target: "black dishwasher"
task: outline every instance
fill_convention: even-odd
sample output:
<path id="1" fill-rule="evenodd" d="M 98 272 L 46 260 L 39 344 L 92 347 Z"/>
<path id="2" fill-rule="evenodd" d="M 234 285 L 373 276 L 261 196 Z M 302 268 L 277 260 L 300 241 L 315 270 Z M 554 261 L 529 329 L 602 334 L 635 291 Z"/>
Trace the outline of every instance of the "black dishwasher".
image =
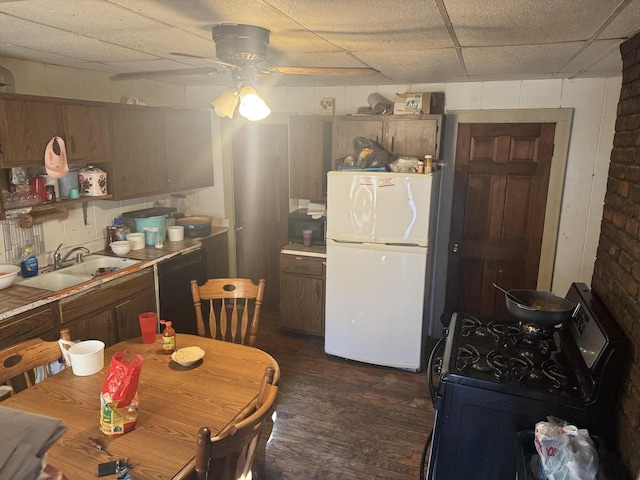
<path id="1" fill-rule="evenodd" d="M 190 280 L 195 279 L 202 285 L 206 280 L 206 253 L 200 249 L 195 251 L 173 257 L 158 264 L 159 298 L 160 319 L 172 321 L 175 331 L 179 333 L 197 334 L 197 326 L 190 286 Z"/>

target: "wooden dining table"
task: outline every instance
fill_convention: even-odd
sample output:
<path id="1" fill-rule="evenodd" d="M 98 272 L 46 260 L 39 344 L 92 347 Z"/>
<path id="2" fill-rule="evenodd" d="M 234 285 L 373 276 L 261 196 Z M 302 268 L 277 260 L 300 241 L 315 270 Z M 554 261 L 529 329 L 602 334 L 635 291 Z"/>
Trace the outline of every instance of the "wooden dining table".
<path id="1" fill-rule="evenodd" d="M 267 366 L 275 369 L 274 384 L 279 377 L 279 367 L 275 359 L 265 352 L 255 348 L 191 335 L 177 334 L 178 347 L 199 346 L 205 351 L 204 358 L 188 368 L 174 362 L 162 350 L 162 340 L 159 334 L 154 344 L 143 344 L 140 337 L 113 345 L 105 350 L 105 366 L 99 373 L 89 376 L 75 376 L 70 368 L 2 402 L 3 406 L 40 414 L 60 419 L 68 431 L 48 449 L 47 460 L 70 480 L 83 480 L 97 476 L 97 464 L 125 458 L 132 466 L 130 473 L 135 480 L 182 479 L 193 464 L 198 429 L 206 425 L 216 434 L 233 424 L 256 397 Z M 144 357 L 138 388 L 139 408 L 137 428 L 116 438 L 105 437 L 99 429 L 100 413 L 100 395 L 111 358 L 115 353 L 125 351 Z M 101 451 L 89 444 L 89 437 L 97 438 L 107 452 Z"/>

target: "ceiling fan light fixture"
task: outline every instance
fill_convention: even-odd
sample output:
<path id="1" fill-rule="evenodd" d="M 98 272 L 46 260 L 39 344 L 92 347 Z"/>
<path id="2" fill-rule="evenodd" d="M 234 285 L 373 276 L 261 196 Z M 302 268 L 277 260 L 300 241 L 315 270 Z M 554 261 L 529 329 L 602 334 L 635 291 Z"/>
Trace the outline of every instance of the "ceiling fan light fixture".
<path id="1" fill-rule="evenodd" d="M 229 88 L 224 90 L 211 104 L 214 108 L 216 114 L 220 117 L 227 117 L 231 119 L 233 118 L 234 111 L 240 100 L 239 95 L 236 89 Z"/>
<path id="2" fill-rule="evenodd" d="M 240 102 L 239 113 L 244 117 L 251 121 L 258 121 L 267 117 L 271 112 L 271 110 L 253 87 L 249 86 L 246 86 L 241 89 L 239 94 L 240 98 Z"/>

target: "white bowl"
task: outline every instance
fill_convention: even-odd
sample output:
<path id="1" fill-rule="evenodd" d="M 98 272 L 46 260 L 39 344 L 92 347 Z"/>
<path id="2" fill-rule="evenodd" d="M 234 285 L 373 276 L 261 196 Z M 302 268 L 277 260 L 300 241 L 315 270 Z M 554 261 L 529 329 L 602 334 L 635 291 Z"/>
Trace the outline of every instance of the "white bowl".
<path id="1" fill-rule="evenodd" d="M 13 265 L 4 264 L 0 266 L 0 290 L 7 288 L 12 285 L 17 277 L 17 275 L 20 271 L 20 267 Z"/>
<path id="2" fill-rule="evenodd" d="M 145 233 L 129 233 L 126 240 L 131 242 L 131 249 L 136 250 L 145 249 Z"/>
<path id="3" fill-rule="evenodd" d="M 180 241 L 184 240 L 184 227 L 182 226 L 170 226 L 168 227 L 167 228 L 167 232 L 169 240 L 170 241 Z"/>
<path id="4" fill-rule="evenodd" d="M 131 251 L 131 242 L 127 240 L 122 241 L 118 241 L 110 243 L 110 246 L 113 252 L 114 253 L 119 256 L 123 256 L 127 254 Z"/>
<path id="5" fill-rule="evenodd" d="M 96 340 L 87 340 L 76 343 L 69 348 L 68 352 L 73 372 L 77 376 L 88 376 L 99 372 L 104 366 L 104 353 L 105 345 L 102 341 Z"/>
<path id="6" fill-rule="evenodd" d="M 205 353 L 204 350 L 196 346 L 186 347 L 178 350 L 171 354 L 171 358 L 173 361 L 183 366 L 190 366 L 196 363 L 202 359 Z"/>

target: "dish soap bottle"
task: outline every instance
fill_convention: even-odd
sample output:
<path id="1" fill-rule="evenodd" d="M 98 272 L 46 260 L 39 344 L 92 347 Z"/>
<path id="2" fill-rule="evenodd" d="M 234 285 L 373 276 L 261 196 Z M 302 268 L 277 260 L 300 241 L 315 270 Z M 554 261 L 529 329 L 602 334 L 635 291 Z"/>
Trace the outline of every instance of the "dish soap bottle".
<path id="1" fill-rule="evenodd" d="M 172 354 L 176 350 L 175 331 L 172 326 L 172 321 L 159 320 L 161 324 L 165 325 L 165 329 L 162 333 L 162 346 L 164 354 Z"/>
<path id="2" fill-rule="evenodd" d="M 23 278 L 26 278 L 36 276 L 38 273 L 38 261 L 36 255 L 35 255 L 33 246 L 28 242 L 22 257 L 21 266 L 21 271 Z"/>

